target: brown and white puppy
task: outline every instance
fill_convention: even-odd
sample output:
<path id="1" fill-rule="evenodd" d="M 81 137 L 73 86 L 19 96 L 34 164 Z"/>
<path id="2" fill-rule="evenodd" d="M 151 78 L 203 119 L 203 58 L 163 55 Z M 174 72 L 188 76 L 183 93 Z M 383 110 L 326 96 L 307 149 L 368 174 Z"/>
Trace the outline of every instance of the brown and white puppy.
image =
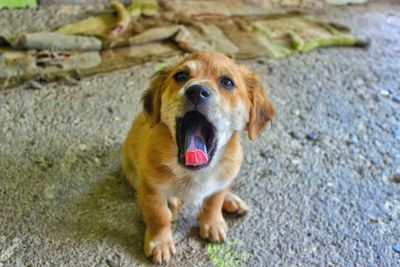
<path id="1" fill-rule="evenodd" d="M 214 242 L 222 241 L 226 238 L 227 227 L 221 211 L 243 213 L 248 209 L 245 203 L 237 196 L 229 191 L 229 187 L 239 171 L 243 154 L 238 131 L 247 130 L 249 138 L 253 140 L 273 117 L 275 113 L 256 74 L 222 54 L 216 53 L 204 52 L 190 55 L 182 59 L 175 65 L 165 67 L 156 73 L 149 87 L 142 97 L 144 111 L 137 116 L 123 146 L 123 169 L 130 183 L 136 188 L 138 201 L 143 213 L 146 228 L 144 249 L 147 256 L 151 256 L 154 263 L 167 262 L 175 251 L 170 222 L 175 219 L 183 202 L 201 205 L 199 220 L 201 237 Z"/>

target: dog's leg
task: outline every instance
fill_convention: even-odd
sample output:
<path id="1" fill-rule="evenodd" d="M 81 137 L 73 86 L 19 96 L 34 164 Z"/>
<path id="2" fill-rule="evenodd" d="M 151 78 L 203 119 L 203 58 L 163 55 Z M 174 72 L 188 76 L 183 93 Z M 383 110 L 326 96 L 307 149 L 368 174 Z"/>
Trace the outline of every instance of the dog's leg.
<path id="1" fill-rule="evenodd" d="M 246 203 L 238 196 L 229 190 L 225 195 L 225 196 L 222 208 L 225 212 L 235 214 L 241 215 L 245 214 L 248 210 L 248 207 Z"/>
<path id="2" fill-rule="evenodd" d="M 145 240 L 145 248 L 144 246 L 145 253 L 148 257 L 152 257 L 152 261 L 155 263 L 169 262 L 170 256 L 176 252 L 172 236 L 171 225 L 172 214 L 169 208 L 166 200 L 161 199 L 158 194 L 154 193 L 142 188 L 143 190 L 139 191 L 138 200 L 141 206 L 146 225 Z"/>
<path id="3" fill-rule="evenodd" d="M 174 222 L 177 220 L 179 213 L 182 207 L 182 201 L 179 199 L 175 197 L 169 197 L 168 200 L 168 205 L 170 209 L 172 214 L 172 218 L 171 221 Z"/>
<path id="4" fill-rule="evenodd" d="M 200 236 L 213 242 L 223 242 L 226 238 L 227 230 L 227 226 L 222 214 L 222 206 L 224 201 L 225 193 L 225 189 L 212 195 L 204 200 L 201 211 L 199 216 L 200 232 Z"/>

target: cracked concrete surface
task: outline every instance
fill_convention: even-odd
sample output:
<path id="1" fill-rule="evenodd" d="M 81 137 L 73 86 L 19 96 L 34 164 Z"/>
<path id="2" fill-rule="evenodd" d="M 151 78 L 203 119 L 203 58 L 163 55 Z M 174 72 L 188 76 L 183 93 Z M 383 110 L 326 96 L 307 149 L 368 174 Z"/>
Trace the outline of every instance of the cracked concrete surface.
<path id="1" fill-rule="evenodd" d="M 241 250 L 248 256 L 241 266 L 400 266 L 400 255 L 393 246 L 400 243 L 400 184 L 391 179 L 400 168 L 400 6 L 388 1 L 366 5 L 318 10 L 316 15 L 351 26 L 357 34 L 370 38 L 372 43 L 368 50 L 353 48 L 330 48 L 276 61 L 260 59 L 243 62 L 259 73 L 278 111 L 278 116 L 271 127 L 255 143 L 245 141 L 246 158 L 233 189 L 249 204 L 251 210 L 247 216 L 237 219 L 228 217 L 228 239 L 241 242 Z M 26 85 L 0 96 L 0 266 L 140 266 L 151 265 L 142 252 L 144 227 L 134 196 L 121 174 L 120 147 L 134 116 L 140 109 L 139 98 L 159 62 L 153 62 L 122 71 L 88 78 L 73 86 L 57 83 L 47 84 L 37 91 Z M 212 266 L 206 243 L 199 238 L 194 209 L 185 208 L 174 230 L 177 253 L 168 266 Z M 0 33 L 49 28 L 82 16 L 81 11 L 57 14 L 55 6 L 34 10 L 0 11 Z"/>

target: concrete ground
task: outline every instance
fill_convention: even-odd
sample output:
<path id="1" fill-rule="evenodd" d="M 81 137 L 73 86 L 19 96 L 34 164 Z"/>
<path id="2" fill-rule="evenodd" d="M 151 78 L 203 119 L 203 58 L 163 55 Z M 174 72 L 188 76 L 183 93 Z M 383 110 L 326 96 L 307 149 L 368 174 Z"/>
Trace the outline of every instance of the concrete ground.
<path id="1" fill-rule="evenodd" d="M 247 216 L 240 218 L 228 218 L 229 240 L 224 246 L 209 246 L 199 238 L 194 209 L 185 208 L 174 230 L 177 254 L 168 266 L 208 266 L 233 263 L 237 266 L 400 266 L 400 186 L 395 176 L 400 170 L 400 5 L 386 2 L 316 11 L 319 16 L 348 25 L 359 35 L 370 38 L 372 43 L 368 50 L 356 48 L 331 48 L 276 61 L 262 59 L 243 62 L 260 74 L 278 111 L 278 116 L 271 127 L 255 143 L 245 141 L 246 159 L 233 189 L 249 203 L 251 210 Z M 36 90 L 27 85 L 0 96 L 0 266 L 143 266 L 151 264 L 143 255 L 144 226 L 134 196 L 121 174 L 120 147 L 134 116 L 140 110 L 139 99 L 158 63 L 152 62 L 123 71 L 87 78 L 73 86 L 57 83 L 48 84 Z M 81 9 L 59 9 L 53 6 L 36 10 L 0 11 L 0 35 L 30 30 L 43 30 L 83 16 Z"/>

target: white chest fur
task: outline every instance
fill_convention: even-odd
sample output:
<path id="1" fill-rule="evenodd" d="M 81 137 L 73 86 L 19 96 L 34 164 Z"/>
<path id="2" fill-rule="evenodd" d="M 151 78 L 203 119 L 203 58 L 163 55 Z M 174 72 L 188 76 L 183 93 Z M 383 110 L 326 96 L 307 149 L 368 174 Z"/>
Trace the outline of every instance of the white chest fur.
<path id="1" fill-rule="evenodd" d="M 222 177 L 218 171 L 214 173 L 210 173 L 206 171 L 197 173 L 190 178 L 187 178 L 188 180 L 185 187 L 180 189 L 178 193 L 180 198 L 184 200 L 185 203 L 190 204 L 200 205 L 206 197 L 210 196 L 210 195 L 223 189 L 233 180 L 229 177 Z"/>
<path id="2" fill-rule="evenodd" d="M 176 176 L 175 179 L 163 185 L 161 190 L 165 198 L 172 197 L 176 197 L 184 201 L 185 204 L 190 204 L 201 205 L 205 198 L 227 187 L 232 181 L 234 177 L 227 177 L 226 173 L 224 173 L 223 168 L 217 164 L 211 164 L 211 166 L 195 171 L 190 171 L 182 167 L 179 168 L 179 170 L 175 169 L 174 172 Z"/>
<path id="3" fill-rule="evenodd" d="M 236 164 L 232 164 L 232 161 L 226 160 L 221 162 L 221 158 L 225 149 L 221 148 L 215 154 L 213 159 L 207 167 L 194 171 L 189 170 L 173 161 L 168 166 L 174 175 L 174 179 L 170 179 L 164 183 L 159 184 L 158 188 L 163 197 L 166 201 L 170 197 L 176 197 L 183 201 L 186 204 L 190 204 L 201 205 L 204 199 L 213 194 L 226 188 L 233 180 L 239 171 L 240 167 L 240 161 Z M 237 152 L 240 158 L 241 153 Z"/>

